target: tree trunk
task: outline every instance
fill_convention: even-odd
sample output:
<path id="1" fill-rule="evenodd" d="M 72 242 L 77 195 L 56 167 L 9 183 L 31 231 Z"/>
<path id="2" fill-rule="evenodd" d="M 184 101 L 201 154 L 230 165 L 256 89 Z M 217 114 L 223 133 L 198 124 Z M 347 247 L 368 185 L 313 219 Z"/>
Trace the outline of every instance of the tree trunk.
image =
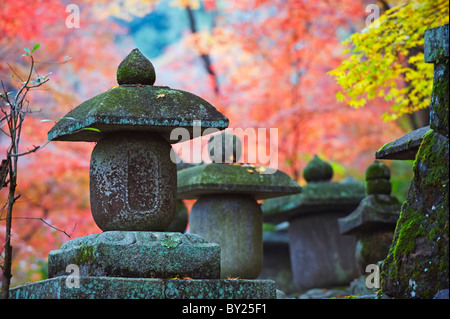
<path id="1" fill-rule="evenodd" d="M 212 78 L 213 80 L 214 90 L 217 95 L 220 92 L 217 77 L 214 70 L 213 69 L 210 57 L 208 54 L 201 54 L 200 57 L 202 60 L 204 64 L 205 68 L 207 72 Z M 189 5 L 185 7 L 188 14 L 190 29 L 192 33 L 196 33 L 197 32 L 197 28 L 195 18 L 192 10 Z"/>
<path id="2" fill-rule="evenodd" d="M 10 283 L 12 275 L 11 269 L 12 263 L 12 252 L 11 239 L 12 217 L 13 206 L 16 199 L 15 195 L 16 183 L 16 174 L 13 163 L 17 163 L 17 159 L 11 159 L 10 154 L 8 154 L 9 170 L 10 181 L 9 182 L 9 191 L 7 212 L 6 221 L 6 232 L 4 249 L 5 253 L 4 255 L 3 274 L 1 295 L 2 299 L 9 299 L 9 293 Z"/>

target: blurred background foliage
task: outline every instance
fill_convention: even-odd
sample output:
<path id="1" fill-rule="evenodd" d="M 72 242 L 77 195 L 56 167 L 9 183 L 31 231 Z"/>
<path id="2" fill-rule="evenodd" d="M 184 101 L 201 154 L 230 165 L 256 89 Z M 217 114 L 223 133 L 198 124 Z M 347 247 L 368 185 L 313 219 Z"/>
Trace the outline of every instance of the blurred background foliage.
<path id="1" fill-rule="evenodd" d="M 412 108 L 394 118 L 382 115 L 392 112 L 393 102 L 380 94 L 370 94 L 360 109 L 348 104 L 352 96 L 348 89 L 367 81 L 354 75 L 346 80 L 339 80 L 349 69 L 349 62 L 356 57 L 366 60 L 355 47 L 367 46 L 362 52 L 371 53 L 369 40 L 358 40 L 366 33 L 367 1 L 341 0 L 336 1 L 262 0 L 237 1 L 229 0 L 81 0 L 69 2 L 80 7 L 80 28 L 68 28 L 66 24 L 72 12 L 66 12 L 68 1 L 50 0 L 33 1 L 19 0 L 0 2 L 0 78 L 8 91 L 14 91 L 18 84 L 17 75 L 26 74 L 29 67 L 21 55 L 23 48 L 41 44 L 35 56 L 37 71 L 41 74 L 52 72 L 49 83 L 30 94 L 30 104 L 34 112 L 26 119 L 21 146 L 23 151 L 46 142 L 48 131 L 56 121 L 82 102 L 117 85 L 115 78 L 118 64 L 135 47 L 150 58 L 156 69 L 156 84 L 193 92 L 207 100 L 228 117 L 232 128 L 278 128 L 278 144 L 274 145 L 279 168 L 304 185 L 302 170 L 316 154 L 333 165 L 335 182 L 349 176 L 363 182 L 365 170 L 374 160 L 374 154 L 383 145 L 420 126 L 427 125 L 427 108 L 419 112 Z M 89 164 L 93 143 L 54 143 L 20 160 L 19 191 L 21 196 L 15 207 L 15 216 L 39 216 L 59 228 L 72 233 L 72 238 L 99 232 L 90 213 L 89 194 Z M 37 221 L 13 220 L 13 286 L 46 278 L 46 261 L 49 250 L 57 249 L 69 238 Z M 404 200 L 412 175 L 409 161 L 385 161 L 391 168 L 394 195 Z M 381 15 L 406 5 L 407 1 L 376 1 Z M 400 74 L 391 81 L 402 88 L 417 84 L 430 86 L 430 77 L 425 77 L 419 82 L 407 81 Z M 0 131 L 0 154 L 4 154 L 7 139 Z M 244 148 L 244 157 L 263 145 Z M 7 197 L 4 189 L 0 191 L 1 206 Z M 0 227 L 0 246 L 4 243 L 3 227 Z M 377 33 L 370 40 L 383 39 L 383 33 Z M 381 73 L 382 69 L 371 66 L 372 74 Z M 422 97 L 421 105 L 428 105 L 428 97 Z M 402 62 L 401 52 L 392 59 Z M 411 1 L 428 4 L 434 1 Z"/>

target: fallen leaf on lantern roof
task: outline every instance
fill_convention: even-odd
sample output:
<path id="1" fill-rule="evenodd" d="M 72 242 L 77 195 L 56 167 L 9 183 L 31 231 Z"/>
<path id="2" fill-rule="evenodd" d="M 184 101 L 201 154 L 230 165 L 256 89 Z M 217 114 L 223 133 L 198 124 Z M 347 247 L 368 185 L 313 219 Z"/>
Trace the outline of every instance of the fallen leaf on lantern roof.
<path id="1" fill-rule="evenodd" d="M 259 167 L 255 168 L 255 171 L 259 173 L 262 173 L 266 171 L 266 168 L 264 167 Z"/>

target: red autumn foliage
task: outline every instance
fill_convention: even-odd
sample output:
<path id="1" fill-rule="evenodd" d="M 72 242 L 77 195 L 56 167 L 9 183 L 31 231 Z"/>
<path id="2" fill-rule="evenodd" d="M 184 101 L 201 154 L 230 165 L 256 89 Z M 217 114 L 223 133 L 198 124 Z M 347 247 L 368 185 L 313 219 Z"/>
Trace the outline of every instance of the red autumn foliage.
<path id="1" fill-rule="evenodd" d="M 17 80 L 29 71 L 28 59 L 21 57 L 24 47 L 33 47 L 37 42 L 41 46 L 34 54 L 36 70 L 41 76 L 51 72 L 50 81 L 39 89 L 31 92 L 28 96 L 33 113 L 28 114 L 23 126 L 22 139 L 20 146 L 22 152 L 47 142 L 47 133 L 54 123 L 41 120 L 51 120 L 56 121 L 84 100 L 107 89 L 114 84 L 116 67 L 125 53 L 129 52 L 130 47 L 118 48 L 113 43 L 114 36 L 124 32 L 119 26 L 109 21 L 98 21 L 90 10 L 91 2 L 78 2 L 83 14 L 81 22 L 84 28 L 66 28 L 65 21 L 69 14 L 64 3 L 57 1 L 30 1 L 17 0 L 2 2 L 0 6 L 0 77 L 9 92 L 21 84 Z M 42 266 L 46 261 L 48 252 L 56 248 L 69 239 L 66 235 L 47 226 L 39 220 L 21 219 L 19 217 L 37 217 L 70 234 L 74 238 L 92 233 L 99 232 L 90 212 L 88 187 L 89 183 L 89 166 L 90 154 L 93 146 L 89 143 L 56 143 L 49 144 L 39 151 L 19 158 L 18 192 L 21 196 L 14 207 L 13 234 L 13 286 L 28 280 L 37 280 L 45 276 L 46 268 Z M 5 154 L 7 139 L 4 134 L 0 132 L 0 154 Z M 4 206 L 7 196 L 7 187 L 0 191 L 0 205 Z M 4 246 L 4 220 L 0 224 L 0 248 Z M 5 217 L 3 209 L 1 218 Z M 71 59 L 63 58 L 70 55 Z"/>
<path id="2" fill-rule="evenodd" d="M 204 9 L 215 12 L 215 27 L 209 32 L 186 33 L 184 40 L 168 48 L 164 60 L 157 66 L 157 83 L 193 92 L 207 99 L 230 119 L 230 126 L 234 128 L 278 128 L 278 168 L 300 181 L 303 167 L 314 154 L 342 165 L 355 176 L 362 176 L 365 169 L 374 159 L 374 153 L 381 145 L 403 134 L 396 122 L 384 123 L 380 117 L 390 105 L 378 100 L 363 109 L 352 109 L 334 99 L 339 87 L 326 73 L 337 66 L 344 57 L 339 43 L 347 35 L 363 26 L 366 13 L 362 2 L 347 0 L 332 1 L 278 0 L 228 1 L 222 6 L 214 0 L 203 0 Z M 20 75 L 27 71 L 26 61 L 19 56 L 24 48 L 40 43 L 41 47 L 36 54 L 36 68 L 42 75 L 52 71 L 51 81 L 41 90 L 31 93 L 31 104 L 37 112 L 30 115 L 24 125 L 22 151 L 44 143 L 52 122 L 41 122 L 45 119 L 58 120 L 81 102 L 116 85 L 115 72 L 120 61 L 132 48 L 129 42 L 120 47 L 114 44 L 115 36 L 126 32 L 113 21 L 94 13 L 95 5 L 106 1 L 76 1 L 82 12 L 81 29 L 70 29 L 65 26 L 67 15 L 64 3 L 59 1 L 35 1 L 16 0 L 1 2 L 0 10 L 0 77 L 11 89 L 16 83 L 6 62 Z M 100 231 L 92 219 L 89 204 L 89 161 L 93 144 L 55 142 L 36 152 L 20 159 L 19 190 L 21 196 L 14 210 L 14 216 L 41 217 L 53 225 L 72 234 L 72 238 Z M 69 239 L 63 234 L 47 227 L 38 220 L 17 220 L 13 220 L 13 285 L 40 279 L 45 275 L 40 272 L 50 250 L 58 249 L 63 242 Z M 216 77 L 198 69 L 200 54 L 209 54 Z M 0 132 L 0 154 L 6 146 Z M 3 227 L 0 227 L 0 247 L 4 242 Z M 0 197 L 3 206 L 5 196 L 1 190 Z M 70 55 L 69 63 L 63 59 Z M 244 152 L 256 152 L 254 148 Z"/>

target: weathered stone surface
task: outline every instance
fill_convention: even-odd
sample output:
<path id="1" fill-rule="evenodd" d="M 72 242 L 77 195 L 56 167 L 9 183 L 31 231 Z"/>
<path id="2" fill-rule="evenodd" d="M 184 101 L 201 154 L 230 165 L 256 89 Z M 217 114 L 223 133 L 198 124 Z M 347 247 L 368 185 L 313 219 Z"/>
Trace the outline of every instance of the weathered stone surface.
<path id="1" fill-rule="evenodd" d="M 315 182 L 302 186 L 302 192 L 298 194 L 268 199 L 263 202 L 262 209 L 264 216 L 264 222 L 276 223 L 291 219 L 304 214 L 325 212 L 330 211 L 338 211 L 351 212 L 357 207 L 366 194 L 364 184 L 357 182 Z"/>
<path id="2" fill-rule="evenodd" d="M 132 131 L 145 131 L 158 132 L 173 144 L 179 140 L 170 140 L 170 135 L 173 129 L 179 127 L 186 128 L 192 136 L 194 120 L 201 120 L 201 132 L 208 128 L 226 129 L 229 120 L 206 101 L 191 93 L 162 86 L 150 86 L 128 85 L 117 87 L 96 96 L 84 102 L 71 111 L 50 130 L 48 134 L 49 140 L 58 141 L 82 141 L 95 142 L 99 140 L 106 134 L 115 132 Z M 94 128 L 101 131 L 84 130 L 85 128 Z"/>
<path id="3" fill-rule="evenodd" d="M 291 261 L 289 247 L 289 238 L 287 229 L 284 230 L 272 231 L 263 230 L 263 262 L 261 271 L 258 279 L 270 279 L 275 281 L 278 289 L 289 295 L 290 294 L 298 292 L 294 282 L 291 265 Z"/>
<path id="4" fill-rule="evenodd" d="M 242 295 L 241 299 L 261 299 L 259 298 L 276 299 L 276 289 L 275 282 L 271 280 L 254 280 L 238 279 L 236 280 L 228 280 L 224 281 L 223 289 L 224 291 L 224 298 L 228 299 L 232 299 L 236 297 L 236 292 L 239 292 L 237 296 Z"/>
<path id="5" fill-rule="evenodd" d="M 430 130 L 426 132 L 420 145 L 413 167 L 414 176 L 408 192 L 407 199 L 402 208 L 388 256 L 381 264 L 381 281 L 384 294 L 397 298 L 432 298 L 440 290 L 449 288 L 449 200 L 448 196 L 449 178 L 449 124 L 448 120 L 449 94 L 448 74 L 449 69 L 448 29 L 448 25 L 425 31 L 425 61 L 436 64 L 433 83 L 433 90 L 430 107 Z"/>
<path id="6" fill-rule="evenodd" d="M 382 163 L 376 161 L 368 167 L 365 175 L 367 192 L 368 196 L 364 198 L 356 209 L 352 213 L 345 217 L 338 219 L 339 228 L 342 235 L 356 235 L 357 241 L 355 254 L 358 270 L 362 276 L 366 276 L 366 266 L 372 264 L 376 264 L 387 256 L 392 239 L 396 223 L 398 219 L 401 207 L 401 203 L 396 198 L 391 195 L 390 171 L 388 167 Z"/>
<path id="7" fill-rule="evenodd" d="M 208 151 L 212 162 L 217 163 L 235 163 L 240 159 L 242 150 L 242 144 L 240 139 L 236 135 L 229 133 L 225 131 L 215 135 L 211 137 L 208 143 Z"/>
<path id="8" fill-rule="evenodd" d="M 368 195 L 391 195 L 392 186 L 390 182 L 390 171 L 388 167 L 382 163 L 376 161 L 368 167 L 365 174 L 366 186 L 366 191 Z"/>
<path id="9" fill-rule="evenodd" d="M 449 289 L 443 289 L 438 291 L 433 299 L 449 299 Z"/>
<path id="10" fill-rule="evenodd" d="M 163 279 L 137 278 L 120 278 L 98 277 L 83 276 L 79 277 L 80 288 L 69 288 L 65 282 L 74 280 L 67 276 L 60 276 L 13 288 L 10 291 L 10 299 L 161 299 L 165 298 L 164 291 L 165 284 Z"/>
<path id="11" fill-rule="evenodd" d="M 386 258 L 390 248 L 394 234 L 395 224 L 390 230 L 387 226 L 376 231 L 370 233 L 357 235 L 357 242 L 356 246 L 355 255 L 356 264 L 360 274 L 365 277 L 367 277 L 368 273 L 366 269 L 368 265 L 375 265 Z"/>
<path id="12" fill-rule="evenodd" d="M 434 68 L 433 89 L 430 106 L 430 128 L 443 135 L 449 138 L 449 52 L 449 23 L 443 26 L 427 30 L 425 33 L 425 62 L 434 63 Z"/>
<path id="13" fill-rule="evenodd" d="M 98 234 L 94 234 L 74 239 L 63 244 L 60 249 L 49 253 L 49 277 L 54 277 L 66 274 L 66 268 L 70 263 L 79 266 L 81 276 L 105 276 L 118 277 L 147 278 L 153 277 L 162 278 L 184 277 L 199 278 L 219 278 L 220 272 L 220 247 L 216 244 L 208 242 L 196 234 L 189 234 L 158 232 L 151 232 L 111 231 Z"/>
<path id="14" fill-rule="evenodd" d="M 289 241 L 292 269 L 296 286 L 299 290 L 348 284 L 357 274 L 355 259 L 356 238 L 352 236 L 341 236 L 338 225 L 338 218 L 346 216 L 355 209 L 366 194 L 364 184 L 353 181 L 331 182 L 327 181 L 331 176 L 329 168 L 320 161 L 318 166 L 322 167 L 306 185 L 302 187 L 302 193 L 298 194 L 265 200 L 262 206 L 264 217 L 264 222 L 276 223 L 287 220 L 289 221 Z M 316 158 L 314 162 L 319 162 Z"/>
<path id="15" fill-rule="evenodd" d="M 430 63 L 436 63 L 445 59 L 449 57 L 449 24 L 446 25 L 426 30 L 424 35 L 425 39 L 424 52 L 424 58 L 425 62 Z"/>
<path id="16" fill-rule="evenodd" d="M 388 255 L 382 264 L 381 280 L 383 293 L 396 298 L 432 298 L 441 289 L 449 288 L 449 200 L 448 196 L 449 180 L 449 138 L 430 130 L 425 134 L 413 167 L 414 175 L 406 200 L 402 208 L 395 232 L 393 242 Z"/>
<path id="17" fill-rule="evenodd" d="M 305 290 L 313 288 L 323 288 L 341 285 L 347 285 L 350 281 L 358 276 L 355 260 L 356 237 L 352 236 L 342 236 L 339 231 L 337 219 L 348 214 L 348 212 L 323 212 L 320 213 L 304 215 L 291 221 L 289 231 L 290 253 L 291 257 L 292 269 L 296 286 L 300 290 Z"/>
<path id="18" fill-rule="evenodd" d="M 422 141 L 424 134 L 429 130 L 430 126 L 426 126 L 415 130 L 391 142 L 384 145 L 376 152 L 375 157 L 378 159 L 409 160 L 414 160 L 416 156 L 419 147 Z"/>
<path id="19" fill-rule="evenodd" d="M 289 194 L 295 194 L 301 192 L 301 187 L 287 175 L 279 170 L 273 174 L 262 174 L 257 171 L 265 168 L 257 166 L 252 166 L 212 163 L 213 164 L 200 165 L 178 171 L 178 198 L 183 199 L 194 199 L 207 194 L 235 194 L 248 195 L 256 199 L 260 199 L 274 197 Z"/>
<path id="20" fill-rule="evenodd" d="M 92 153 L 90 169 L 90 197 L 92 214 L 96 223 L 102 231 L 117 230 L 164 231 L 174 218 L 176 205 L 176 166 L 170 159 L 170 144 L 157 134 L 128 132 L 120 134 L 110 134 L 97 143 Z"/>
<path id="21" fill-rule="evenodd" d="M 119 65 L 117 72 L 117 81 L 119 85 L 128 84 L 154 85 L 156 77 L 154 68 L 152 64 L 138 49 L 134 49 Z"/>
<path id="22" fill-rule="evenodd" d="M 167 280 L 165 283 L 165 297 L 168 299 L 220 299 L 224 297 L 223 282 L 219 280 Z"/>
<path id="23" fill-rule="evenodd" d="M 68 288 L 65 280 L 72 280 L 67 276 L 61 276 L 10 289 L 10 299 L 189 299 L 276 299 L 276 293 L 275 281 L 270 280 L 230 280 L 208 279 L 195 280 L 177 279 L 119 278 L 79 276 L 80 288 Z"/>
<path id="24" fill-rule="evenodd" d="M 276 291 L 275 282 L 271 280 L 244 280 L 246 279 L 228 280 L 166 280 L 165 293 L 165 297 L 168 299 L 276 299 Z"/>
<path id="25" fill-rule="evenodd" d="M 433 87 L 433 91 L 430 104 L 430 128 L 443 135 L 449 137 L 449 65 L 448 56 L 445 60 L 438 64 L 435 64 L 434 72 Z"/>
<path id="26" fill-rule="evenodd" d="M 190 215 L 190 231 L 201 236 L 210 242 L 218 243 L 221 248 L 221 278 L 236 277 L 247 279 L 253 279 L 258 277 L 262 266 L 262 214 L 260 206 L 253 198 L 243 195 L 218 194 L 201 197 L 193 206 Z"/>
<path id="27" fill-rule="evenodd" d="M 339 219 L 339 226 L 341 234 L 358 235 L 363 234 L 375 229 L 379 229 L 382 230 L 388 228 L 394 229 L 400 213 L 401 205 L 397 198 L 387 195 L 370 195 L 364 198 L 363 198 L 359 206 L 349 215 Z"/>
<path id="28" fill-rule="evenodd" d="M 390 172 L 389 167 L 384 164 L 377 161 L 370 165 L 369 166 L 366 170 L 365 174 L 365 178 L 366 182 L 370 180 L 385 179 L 390 180 L 390 176 L 391 176 Z"/>
<path id="29" fill-rule="evenodd" d="M 390 182 L 390 171 L 388 167 L 384 164 L 376 161 L 368 167 L 365 174 L 366 186 L 366 191 L 368 195 L 391 195 L 392 186 Z"/>
<path id="30" fill-rule="evenodd" d="M 171 89 L 165 86 L 153 86 L 155 78 L 153 66 L 150 61 L 141 54 L 136 48 L 122 61 L 117 71 L 117 80 L 121 85 L 98 95 L 84 102 L 71 111 L 56 124 L 48 133 L 48 139 L 55 141 L 81 141 L 96 142 L 109 133 L 132 131 L 157 132 L 170 142 L 175 143 L 180 140 L 180 135 L 176 134 L 171 140 L 171 134 L 174 129 L 179 127 L 186 128 L 190 134 L 189 138 L 182 134 L 181 139 L 192 138 L 194 123 L 199 128 L 201 133 L 208 128 L 225 129 L 228 125 L 228 119 L 205 100 L 191 93 L 179 90 Z"/>
<path id="31" fill-rule="evenodd" d="M 306 181 L 309 182 L 330 181 L 333 175 L 333 171 L 330 164 L 322 160 L 316 155 L 315 155 L 312 161 L 309 162 L 303 171 L 303 175 Z"/>

